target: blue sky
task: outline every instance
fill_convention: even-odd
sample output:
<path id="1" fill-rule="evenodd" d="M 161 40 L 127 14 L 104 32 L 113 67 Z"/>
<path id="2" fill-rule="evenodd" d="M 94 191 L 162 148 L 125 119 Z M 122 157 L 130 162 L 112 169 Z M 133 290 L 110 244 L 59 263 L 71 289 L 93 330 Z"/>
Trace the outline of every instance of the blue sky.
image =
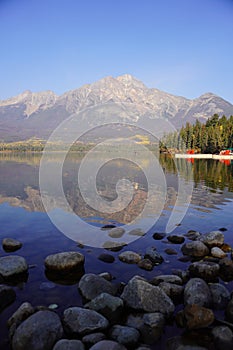
<path id="1" fill-rule="evenodd" d="M 116 76 L 128 73 L 143 81 L 148 86 L 190 98 L 195 98 L 206 92 L 213 92 L 233 103 L 233 0 L 84 0 L 0 0 L 0 36 L 1 40 L 0 63 L 0 100 L 15 95 L 27 89 L 34 91 L 52 90 L 59 94 L 107 76 Z"/>

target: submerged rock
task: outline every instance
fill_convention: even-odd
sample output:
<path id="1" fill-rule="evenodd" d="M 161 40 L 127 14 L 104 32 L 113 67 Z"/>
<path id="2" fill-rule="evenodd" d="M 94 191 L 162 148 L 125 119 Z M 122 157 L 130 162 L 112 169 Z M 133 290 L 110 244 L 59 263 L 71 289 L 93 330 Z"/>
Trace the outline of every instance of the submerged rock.
<path id="1" fill-rule="evenodd" d="M 120 254 L 119 255 L 119 260 L 126 263 L 131 264 L 136 264 L 141 260 L 141 256 L 138 254 L 132 251 L 125 251 Z"/>
<path id="2" fill-rule="evenodd" d="M 194 257 L 203 257 L 209 254 L 209 250 L 208 248 L 203 242 L 199 241 L 192 241 L 187 243 L 186 243 L 182 246 L 181 250 L 184 255 L 186 255 Z"/>
<path id="3" fill-rule="evenodd" d="M 16 298 L 16 294 L 14 290 L 10 287 L 4 285 L 0 285 L 0 312 L 6 308 L 9 305 L 14 302 Z"/>
<path id="4" fill-rule="evenodd" d="M 69 251 L 71 252 L 63 252 L 47 256 L 44 263 L 47 270 L 51 271 L 55 273 L 61 273 L 63 274 L 76 271 L 78 270 L 82 270 L 84 265 L 84 259 L 85 261 L 84 255 L 78 252 L 73 251 L 75 252 Z"/>
<path id="5" fill-rule="evenodd" d="M 3 249 L 7 252 L 13 252 L 20 249 L 22 247 L 22 243 L 19 241 L 15 239 L 11 238 L 4 238 L 2 242 Z"/>
<path id="6" fill-rule="evenodd" d="M 110 254 L 103 253 L 99 255 L 98 259 L 106 263 L 113 263 L 115 260 L 114 256 Z"/>
<path id="7" fill-rule="evenodd" d="M 23 257 L 15 255 L 9 255 L 0 258 L 0 275 L 5 281 L 20 277 L 20 275 L 24 275 L 27 274 L 28 270 L 28 266 L 26 261 Z"/>
<path id="8" fill-rule="evenodd" d="M 14 334 L 12 341 L 12 350 L 23 350 L 27 349 L 34 350 L 51 350 L 56 342 L 63 337 L 63 328 L 59 316 L 55 313 L 51 311 L 38 311 L 23 322 L 19 325 Z"/>
<path id="9" fill-rule="evenodd" d="M 111 238 L 121 238 L 125 233 L 125 229 L 120 227 L 116 227 L 112 229 L 111 229 L 108 234 Z"/>
<path id="10" fill-rule="evenodd" d="M 86 274 L 80 279 L 78 287 L 80 291 L 82 296 L 87 300 L 91 300 L 98 296 L 99 294 L 103 293 L 107 293 L 113 295 L 116 293 L 114 286 L 108 281 L 102 277 L 98 275 L 93 274 L 89 273 L 91 274 Z"/>
<path id="11" fill-rule="evenodd" d="M 171 299 L 164 293 L 162 289 L 156 286 L 153 286 L 149 283 L 137 276 L 134 276 L 128 283 L 124 289 L 123 293 L 122 293 L 121 297 L 124 301 L 128 307 L 132 308 L 139 311 L 150 312 L 160 312 L 168 316 L 170 316 L 174 311 L 174 305 Z"/>
<path id="12" fill-rule="evenodd" d="M 72 336 L 83 336 L 95 332 L 104 331 L 108 327 L 109 323 L 107 319 L 103 316 L 95 311 L 81 308 L 79 307 L 70 307 L 64 311 L 63 320 L 64 325 L 66 332 Z"/>
<path id="13" fill-rule="evenodd" d="M 180 235 L 171 235 L 167 237 L 168 241 L 175 244 L 180 244 L 184 242 L 185 240 L 186 239 L 182 236 Z"/>

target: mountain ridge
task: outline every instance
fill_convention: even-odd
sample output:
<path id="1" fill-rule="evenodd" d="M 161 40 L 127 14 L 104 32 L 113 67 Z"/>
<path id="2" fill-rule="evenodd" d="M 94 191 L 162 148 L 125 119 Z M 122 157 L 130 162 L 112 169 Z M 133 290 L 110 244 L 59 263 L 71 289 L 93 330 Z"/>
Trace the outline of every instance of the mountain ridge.
<path id="1" fill-rule="evenodd" d="M 174 95 L 155 88 L 149 88 L 142 82 L 129 74 L 125 74 L 115 78 L 110 76 L 101 79 L 93 83 L 84 85 L 76 89 L 71 90 L 59 95 L 50 90 L 38 92 L 33 92 L 27 90 L 16 96 L 11 97 L 5 100 L 0 100 L 0 139 L 8 141 L 24 139 L 30 137 L 39 137 L 48 138 L 49 134 L 64 120 L 72 113 L 78 113 L 91 107 L 98 106 L 103 106 L 108 103 L 112 104 L 110 114 L 117 116 L 114 121 L 112 116 L 108 118 L 104 116 L 106 122 L 121 121 L 123 117 L 117 108 L 117 104 L 124 104 L 125 114 L 129 106 L 128 121 L 137 122 L 139 118 L 150 119 L 164 118 L 171 121 L 175 127 L 180 128 L 186 121 L 193 123 L 197 119 L 203 122 L 217 112 L 220 116 L 224 114 L 228 117 L 233 114 L 233 105 L 219 96 L 210 92 L 205 93 L 194 99 Z M 89 125 L 93 126 L 95 115 L 89 115 L 88 120 Z"/>

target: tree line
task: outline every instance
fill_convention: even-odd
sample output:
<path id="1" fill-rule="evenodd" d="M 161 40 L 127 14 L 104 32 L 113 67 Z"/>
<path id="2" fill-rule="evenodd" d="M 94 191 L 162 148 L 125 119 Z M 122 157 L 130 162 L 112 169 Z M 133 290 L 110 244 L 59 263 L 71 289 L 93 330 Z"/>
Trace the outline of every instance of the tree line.
<path id="1" fill-rule="evenodd" d="M 214 114 L 213 116 L 206 121 L 206 123 L 202 123 L 197 119 L 194 125 L 188 122 L 179 131 L 165 135 L 164 136 L 160 144 L 160 147 L 163 152 L 166 148 L 172 151 L 180 151 L 193 150 L 197 153 L 219 153 L 221 150 L 233 147 L 233 118 L 232 114 L 228 119 L 224 114 L 221 118 L 218 114 Z"/>

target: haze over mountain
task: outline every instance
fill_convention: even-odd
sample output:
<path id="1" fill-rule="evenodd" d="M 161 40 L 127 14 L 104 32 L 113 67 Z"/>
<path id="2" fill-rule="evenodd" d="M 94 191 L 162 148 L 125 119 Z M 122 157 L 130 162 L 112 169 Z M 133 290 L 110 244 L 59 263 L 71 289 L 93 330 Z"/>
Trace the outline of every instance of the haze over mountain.
<path id="1" fill-rule="evenodd" d="M 143 120 L 143 123 L 161 118 L 165 118 L 171 121 L 174 126 L 178 128 L 188 121 L 194 123 L 196 119 L 204 121 L 215 113 L 228 116 L 233 115 L 233 105 L 222 98 L 212 93 L 206 93 L 192 100 L 187 98 L 173 95 L 159 90 L 155 88 L 148 88 L 140 81 L 130 75 L 126 74 L 116 78 L 108 77 L 102 79 L 94 83 L 85 85 L 77 89 L 69 91 L 60 96 L 51 91 L 47 91 L 35 93 L 27 90 L 19 95 L 0 102 L 0 140 L 9 141 L 21 140 L 36 137 L 47 139 L 53 130 L 64 120 L 74 113 L 86 112 L 80 114 L 80 123 L 85 121 L 89 127 L 93 127 L 97 124 L 109 122 L 128 122 L 137 125 L 138 120 Z M 95 113 L 95 106 L 99 108 L 98 114 Z M 125 108 L 118 108 L 122 106 Z"/>

